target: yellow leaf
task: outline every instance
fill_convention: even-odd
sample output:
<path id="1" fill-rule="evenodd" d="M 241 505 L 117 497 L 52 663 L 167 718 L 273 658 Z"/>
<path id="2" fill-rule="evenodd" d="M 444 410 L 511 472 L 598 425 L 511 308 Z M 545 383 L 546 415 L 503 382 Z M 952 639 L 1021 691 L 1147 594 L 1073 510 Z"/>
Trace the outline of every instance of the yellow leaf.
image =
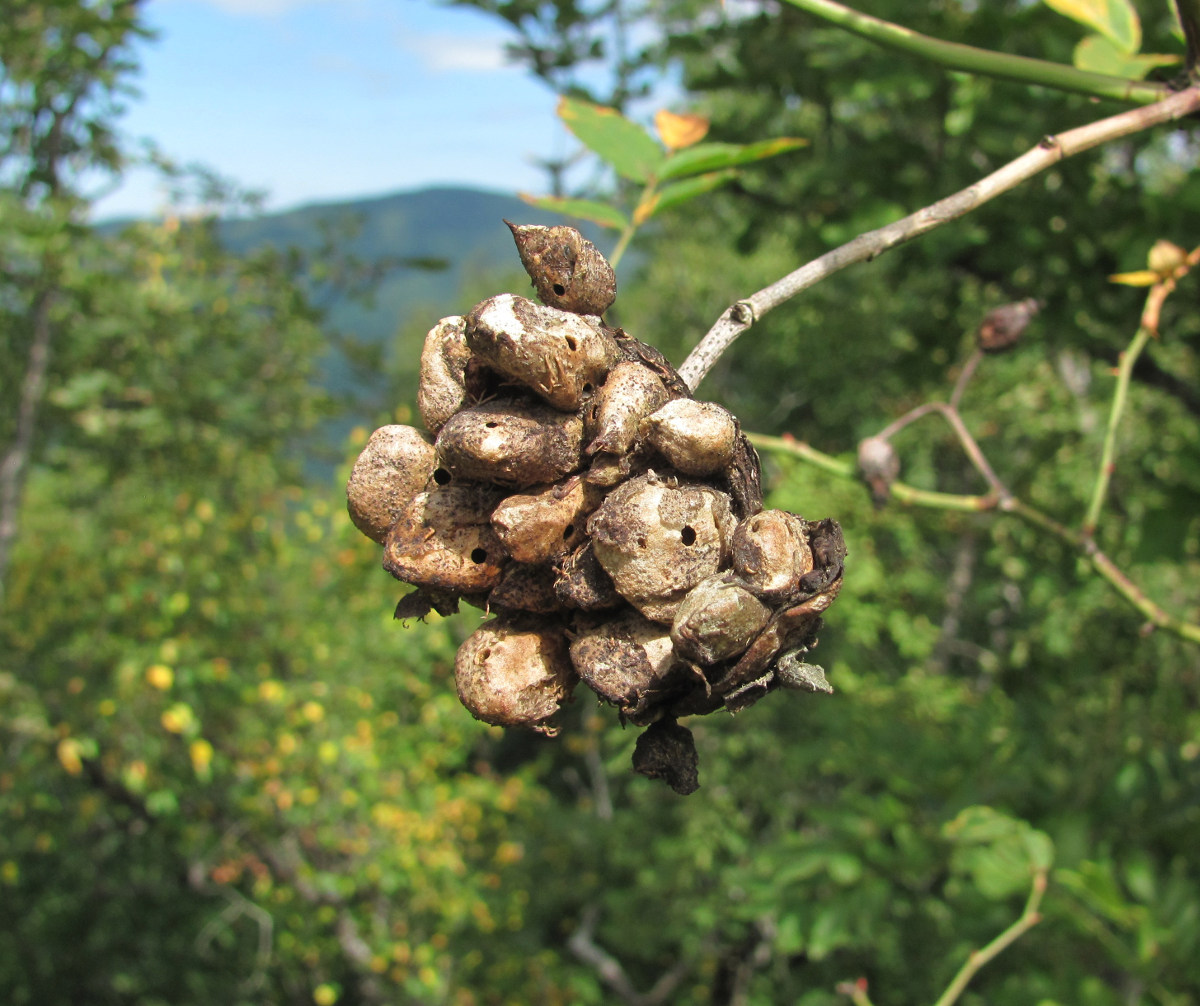
<path id="1" fill-rule="evenodd" d="M 1139 18 L 1131 0 L 1045 0 L 1047 5 L 1059 13 L 1079 23 L 1094 29 L 1111 40 L 1123 51 L 1129 54 L 1137 54 L 1141 45 L 1141 30 Z"/>
<path id="2" fill-rule="evenodd" d="M 703 116 L 688 114 L 676 114 L 664 109 L 657 112 L 654 118 L 655 126 L 664 144 L 672 151 L 691 146 L 703 139 L 709 128 L 709 120 Z"/>
<path id="3" fill-rule="evenodd" d="M 633 215 L 633 222 L 639 226 L 647 220 L 653 213 L 659 201 L 659 197 L 657 193 L 653 193 L 649 198 L 643 199 L 635 209 Z"/>
<path id="4" fill-rule="evenodd" d="M 201 738 L 192 742 L 189 747 L 189 754 L 195 773 L 204 780 L 210 776 L 210 768 L 214 752 L 211 743 Z"/>
<path id="5" fill-rule="evenodd" d="M 71 775 L 79 775 L 82 770 L 82 749 L 80 743 L 76 739 L 68 737 L 60 740 L 57 746 L 57 757 L 63 768 Z"/>
<path id="6" fill-rule="evenodd" d="M 184 703 L 176 703 L 161 714 L 160 721 L 165 730 L 175 734 L 182 734 L 188 731 L 195 723 L 195 718 L 190 706 Z"/>
<path id="7" fill-rule="evenodd" d="M 160 690 L 167 690 L 171 688 L 174 676 L 171 668 L 163 664 L 157 664 L 148 668 L 146 672 L 146 678 L 149 684 L 153 687 Z"/>
<path id="8" fill-rule="evenodd" d="M 1139 287 L 1152 286 L 1160 280 L 1159 274 L 1149 270 L 1140 270 L 1131 272 L 1111 275 L 1107 278 L 1112 282 L 1124 285 Z"/>

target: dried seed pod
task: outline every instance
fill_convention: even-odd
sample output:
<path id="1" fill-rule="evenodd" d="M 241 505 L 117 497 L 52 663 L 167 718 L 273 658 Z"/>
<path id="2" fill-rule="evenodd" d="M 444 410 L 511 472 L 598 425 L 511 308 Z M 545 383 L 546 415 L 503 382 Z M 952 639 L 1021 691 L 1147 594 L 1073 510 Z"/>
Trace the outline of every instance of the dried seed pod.
<path id="1" fill-rule="evenodd" d="M 621 456 L 627 453 L 637 436 L 640 422 L 668 402 L 668 393 L 661 380 L 655 373 L 643 364 L 631 361 L 623 361 L 610 370 L 605 382 L 585 409 L 585 439 L 589 441 L 585 451 L 589 456 L 599 451 Z"/>
<path id="2" fill-rule="evenodd" d="M 899 476 L 900 468 L 900 460 L 894 448 L 888 440 L 878 436 L 873 436 L 861 440 L 858 447 L 858 466 L 860 474 L 869 487 L 875 507 L 883 507 L 889 496 L 891 486 Z"/>
<path id="3" fill-rule="evenodd" d="M 442 319 L 427 333 L 420 360 L 420 375 L 417 396 L 418 408 L 425 426 L 430 433 L 436 435 L 448 418 L 461 408 L 467 400 L 466 371 L 471 355 L 465 336 L 465 323 L 462 317 L 454 316 Z"/>
<path id="4" fill-rule="evenodd" d="M 562 225 L 556 226 L 516 225 L 506 220 L 515 240 L 520 258 L 543 303 L 558 309 L 584 315 L 601 315 L 614 302 L 616 294 L 615 275 L 611 266 L 601 253 L 573 227 Z"/>
<path id="5" fill-rule="evenodd" d="M 813 594 L 824 592 L 841 579 L 847 552 L 843 534 L 837 521 L 827 518 L 808 524 L 808 537 L 813 556 L 813 569 L 802 577 L 799 586 L 804 593 Z"/>
<path id="6" fill-rule="evenodd" d="M 556 595 L 567 607 L 589 612 L 609 610 L 623 605 L 624 600 L 596 557 L 590 540 L 561 561 L 554 587 Z"/>
<path id="7" fill-rule="evenodd" d="M 435 450 L 416 429 L 401 425 L 389 425 L 374 431 L 357 460 L 347 483 L 347 505 L 351 520 L 364 535 L 380 544 L 385 542 L 390 529 L 404 505 L 428 483 L 436 465 Z"/>
<path id="8" fill-rule="evenodd" d="M 579 409 L 584 399 L 602 384 L 607 371 L 621 356 L 614 339 L 596 319 L 541 306 L 524 298 L 502 293 L 476 306 L 466 318 L 466 342 L 483 362 L 504 376 L 524 385 L 557 409 L 573 412 Z"/>
<path id="9" fill-rule="evenodd" d="M 623 614 L 583 628 L 570 643 L 570 657 L 582 681 L 602 698 L 624 710 L 635 710 L 649 691 L 667 689 L 672 673 L 681 662 L 674 650 L 670 634 L 664 627 L 627 608 Z"/>
<path id="10" fill-rule="evenodd" d="M 653 447 L 677 470 L 687 475 L 703 476 L 722 471 L 729 466 L 733 458 L 738 433 L 737 422 L 729 411 L 714 403 L 685 399 L 675 399 L 663 406 L 643 421 L 641 429 Z"/>
<path id="11" fill-rule="evenodd" d="M 599 502 L 597 490 L 576 476 L 559 485 L 554 485 L 531 493 L 511 496 L 502 501 L 492 514 L 492 525 L 505 549 L 511 557 L 522 563 L 542 563 L 551 561 L 578 547 L 585 538 L 586 517 Z"/>
<path id="12" fill-rule="evenodd" d="M 490 524 L 490 515 L 501 494 L 484 486 L 451 484 L 418 494 L 401 510 L 385 544 L 383 567 L 396 578 L 421 587 L 458 594 L 475 594 L 491 591 L 499 582 L 505 554 Z"/>
<path id="13" fill-rule="evenodd" d="M 744 685 L 762 676 L 781 653 L 802 648 L 809 649 L 814 645 L 821 622 L 820 614 L 828 608 L 840 591 L 842 581 L 840 571 L 837 579 L 824 591 L 798 604 L 778 610 L 734 666 L 714 687 L 715 691 L 728 695 Z"/>
<path id="14" fill-rule="evenodd" d="M 988 312 L 976 333 L 977 346 L 985 352 L 992 354 L 1003 352 L 1013 347 L 1019 340 L 1024 331 L 1041 308 L 1041 302 L 1034 298 L 1029 298 L 1024 300 L 1003 305 Z"/>
<path id="15" fill-rule="evenodd" d="M 500 582 L 489 594 L 486 602 L 488 610 L 528 612 L 541 615 L 564 612 L 567 608 L 558 598 L 555 592 L 555 572 L 548 566 L 511 562 L 504 567 Z"/>
<path id="16" fill-rule="evenodd" d="M 727 495 L 709 486 L 662 478 L 651 472 L 616 487 L 587 522 L 596 556 L 622 595 L 649 618 L 669 624 L 687 592 L 706 577 L 716 573 L 727 564 L 735 522 Z"/>
<path id="17" fill-rule="evenodd" d="M 526 727 L 550 735 L 558 731 L 548 723 L 562 703 L 568 700 L 577 680 L 562 630 L 537 624 L 499 618 L 483 624 L 459 647 L 455 663 L 455 678 L 460 701 L 476 718 L 493 725 Z"/>
<path id="18" fill-rule="evenodd" d="M 692 398 L 691 389 L 662 353 L 656 348 L 633 337 L 620 328 L 610 330 L 624 359 L 641 363 L 649 368 L 660 378 L 668 392 L 670 398 Z"/>
<path id="19" fill-rule="evenodd" d="M 637 475 L 644 474 L 648 469 L 644 453 L 636 450 L 626 454 L 616 454 L 601 452 L 595 454 L 589 467 L 583 476 L 588 483 L 601 488 L 610 488 Z"/>
<path id="20" fill-rule="evenodd" d="M 802 658 L 808 651 L 802 649 L 788 651 L 778 658 L 775 673 L 781 686 L 792 690 L 831 694 L 835 691 L 828 681 L 823 668 L 818 665 L 805 662 Z"/>
<path id="21" fill-rule="evenodd" d="M 771 611 L 747 589 L 726 575 L 717 575 L 703 580 L 689 591 L 677 611 L 669 634 L 681 656 L 709 666 L 742 654 L 771 618 Z"/>
<path id="22" fill-rule="evenodd" d="M 755 594 L 768 601 L 780 599 L 794 592 L 797 588 L 800 578 L 813 569 L 813 560 L 804 520 L 783 510 L 766 510 L 744 520 L 737 526 L 732 542 L 734 574 Z"/>
<path id="23" fill-rule="evenodd" d="M 556 481 L 582 468 L 583 423 L 579 417 L 524 399 L 507 399 L 488 402 L 463 409 L 449 419 L 438 434 L 436 446 L 441 465 L 454 477 L 487 482 L 514 488 L 523 488 Z"/>
<path id="24" fill-rule="evenodd" d="M 648 777 L 665 781 L 679 795 L 688 795 L 699 789 L 698 768 L 698 757 L 692 733 L 685 727 L 681 726 L 673 720 L 665 719 L 653 724 L 638 737 L 633 756 L 633 767 L 635 771 Z"/>

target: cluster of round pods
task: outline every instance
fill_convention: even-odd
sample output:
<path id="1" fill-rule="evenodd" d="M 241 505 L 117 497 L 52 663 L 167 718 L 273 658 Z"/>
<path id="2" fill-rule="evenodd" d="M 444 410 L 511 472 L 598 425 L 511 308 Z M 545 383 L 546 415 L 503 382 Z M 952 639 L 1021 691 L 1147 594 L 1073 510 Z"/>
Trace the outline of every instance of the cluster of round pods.
<path id="1" fill-rule="evenodd" d="M 487 723 L 555 733 L 554 716 L 581 682 L 619 710 L 622 721 L 647 728 L 635 745 L 634 768 L 687 794 L 698 786 L 695 744 L 679 717 L 744 708 L 777 687 L 830 691 L 820 668 L 806 662 L 824 611 L 840 590 L 845 552 L 839 524 L 762 508 L 758 458 L 732 414 L 717 404 L 698 401 L 659 352 L 601 321 L 616 297 L 613 273 L 604 257 L 572 227 L 510 226 L 542 304 L 509 294 L 490 297 L 461 317 L 444 318 L 429 332 L 421 355 L 418 407 L 431 440 L 410 426 L 385 426 L 373 434 L 354 467 L 348 486 L 349 513 L 359 530 L 384 547 L 384 569 L 418 589 L 400 600 L 397 618 L 454 612 L 462 599 L 492 615 L 460 646 L 455 669 L 458 697 L 473 715 Z"/>

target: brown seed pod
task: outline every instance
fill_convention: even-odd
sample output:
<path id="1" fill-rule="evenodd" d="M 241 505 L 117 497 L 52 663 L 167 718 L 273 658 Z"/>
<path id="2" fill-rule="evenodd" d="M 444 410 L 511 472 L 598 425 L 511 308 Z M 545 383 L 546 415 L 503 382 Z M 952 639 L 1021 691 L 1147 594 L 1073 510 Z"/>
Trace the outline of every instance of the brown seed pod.
<path id="1" fill-rule="evenodd" d="M 506 220 L 515 240 L 520 258 L 543 303 L 554 308 L 583 315 L 601 315 L 614 302 L 616 294 L 615 273 L 605 257 L 573 227 L 562 225 L 556 226 L 516 225 Z"/>
<path id="2" fill-rule="evenodd" d="M 729 411 L 714 403 L 685 399 L 673 399 L 642 421 L 641 430 L 653 447 L 677 470 L 687 475 L 704 476 L 725 470 L 732 462 L 738 433 L 737 422 Z"/>
<path id="3" fill-rule="evenodd" d="M 698 757 L 692 732 L 671 719 L 663 719 L 653 724 L 638 737 L 633 756 L 633 767 L 635 771 L 648 777 L 665 781 L 679 795 L 688 795 L 699 789 L 698 766 Z"/>
<path id="4" fill-rule="evenodd" d="M 439 433 L 436 444 L 440 464 L 454 477 L 492 483 L 513 488 L 523 488 L 556 481 L 582 468 L 583 423 L 579 417 L 526 399 L 499 399 L 463 409 L 449 419 Z"/>
<path id="5" fill-rule="evenodd" d="M 680 602 L 693 586 L 727 565 L 735 522 L 727 495 L 711 487 L 657 476 L 653 471 L 616 487 L 588 520 L 587 527 L 597 558 L 624 597 L 651 620 L 670 623 Z"/>
<path id="6" fill-rule="evenodd" d="M 857 454 L 859 472 L 869 488 L 876 508 L 885 504 L 890 494 L 890 488 L 900 474 L 900 460 L 894 448 L 888 440 L 878 436 L 872 436 L 860 441 Z"/>
<path id="7" fill-rule="evenodd" d="M 577 412 L 585 398 L 601 385 L 608 370 L 621 356 L 614 339 L 596 319 L 541 306 L 524 298 L 502 293 L 476 306 L 466 318 L 466 342 L 483 362 L 502 375 L 527 387 L 558 410 Z"/>
<path id="8" fill-rule="evenodd" d="M 654 372 L 643 364 L 631 361 L 622 361 L 609 372 L 606 381 L 587 406 L 585 412 L 585 440 L 589 441 L 585 451 L 589 456 L 599 451 L 622 456 L 629 450 L 637 436 L 640 422 L 668 402 L 668 393 L 661 380 Z"/>
<path id="9" fill-rule="evenodd" d="M 676 650 L 683 657 L 710 666 L 742 654 L 771 618 L 771 611 L 747 589 L 726 575 L 717 575 L 703 580 L 688 592 L 675 615 L 670 634 Z"/>
<path id="10" fill-rule="evenodd" d="M 601 488 L 610 488 L 637 475 L 644 474 L 648 469 L 645 453 L 636 450 L 626 454 L 614 454 L 603 452 L 595 454 L 589 467 L 583 476 L 588 483 Z"/>
<path id="11" fill-rule="evenodd" d="M 976 334 L 977 346 L 986 353 L 994 354 L 1003 352 L 1013 347 L 1019 340 L 1024 331 L 1040 310 L 1042 303 L 1033 297 L 1024 300 L 1003 305 L 992 310 L 985 316 Z"/>
<path id="12" fill-rule="evenodd" d="M 833 519 L 825 518 L 808 524 L 808 537 L 813 556 L 814 569 L 802 577 L 799 585 L 804 594 L 812 595 L 827 591 L 837 582 L 840 586 L 847 550 L 840 524 Z"/>
<path id="13" fill-rule="evenodd" d="M 455 660 L 455 678 L 460 701 L 476 718 L 493 725 L 526 727 L 551 736 L 558 730 L 547 722 L 569 698 L 577 680 L 562 630 L 539 623 L 498 618 L 481 625 L 460 647 Z"/>
<path id="14" fill-rule="evenodd" d="M 764 675 L 779 655 L 790 650 L 813 647 L 821 623 L 820 614 L 830 606 L 840 591 L 842 581 L 840 573 L 826 590 L 790 607 L 781 608 L 775 612 L 766 627 L 754 640 L 732 669 L 714 686 L 714 690 L 722 694 L 730 695 L 741 687 Z"/>
<path id="15" fill-rule="evenodd" d="M 504 568 L 500 582 L 489 594 L 487 600 L 487 610 L 528 612 L 541 615 L 564 612 L 567 608 L 558 598 L 554 589 L 556 575 L 550 567 L 542 565 L 530 565 L 518 562 L 510 562 Z"/>
<path id="16" fill-rule="evenodd" d="M 757 596 L 772 602 L 796 591 L 800 578 L 813 569 L 813 557 L 809 545 L 804 521 L 792 514 L 781 510 L 766 510 L 742 521 L 734 533 L 732 542 L 734 574 Z"/>
<path id="17" fill-rule="evenodd" d="M 505 549 L 511 557 L 522 563 L 542 563 L 554 560 L 579 546 L 585 539 L 586 518 L 599 502 L 598 491 L 576 476 L 563 483 L 547 487 L 531 493 L 511 496 L 502 501 L 492 514 L 492 525 Z"/>
<path id="18" fill-rule="evenodd" d="M 669 681 L 681 661 L 675 652 L 669 632 L 660 624 L 652 622 L 636 612 L 626 609 L 622 614 L 587 626 L 577 633 L 570 645 L 571 659 L 582 681 L 602 698 L 624 710 L 635 711 L 649 691 L 667 689 Z"/>
<path id="19" fill-rule="evenodd" d="M 559 564 L 554 588 L 556 595 L 567 607 L 589 612 L 608 610 L 623 606 L 624 600 L 595 556 L 593 546 L 589 541 L 564 558 Z"/>
<path id="20" fill-rule="evenodd" d="M 425 426 L 430 433 L 436 435 L 448 418 L 464 406 L 467 398 L 466 372 L 471 356 L 465 337 L 465 323 L 462 317 L 454 316 L 442 319 L 427 333 L 420 360 L 420 375 L 417 396 L 418 408 Z"/>
<path id="21" fill-rule="evenodd" d="M 457 594 L 476 594 L 488 592 L 499 583 L 505 554 L 490 524 L 490 515 L 501 494 L 484 486 L 451 484 L 418 494 L 401 510 L 385 544 L 383 567 L 396 578 L 420 587 Z"/>
<path id="22" fill-rule="evenodd" d="M 352 523 L 367 537 L 381 545 L 385 542 L 388 532 L 404 505 L 428 483 L 436 465 L 435 450 L 416 429 L 401 425 L 388 425 L 375 431 L 358 457 L 347 483 L 347 506 Z"/>

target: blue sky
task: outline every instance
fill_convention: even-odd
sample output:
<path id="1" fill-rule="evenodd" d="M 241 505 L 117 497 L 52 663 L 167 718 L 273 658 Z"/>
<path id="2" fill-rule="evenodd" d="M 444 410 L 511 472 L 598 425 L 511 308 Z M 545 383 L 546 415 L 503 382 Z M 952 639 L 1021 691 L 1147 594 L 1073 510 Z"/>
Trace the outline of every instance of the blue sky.
<path id="1" fill-rule="evenodd" d="M 505 64 L 502 48 L 508 36 L 500 22 L 468 9 L 439 6 L 430 0 L 150 0 L 144 11 L 159 38 L 139 46 L 141 96 L 131 100 L 121 128 L 131 138 L 150 138 L 178 162 L 200 162 L 248 187 L 267 190 L 269 209 L 416 188 L 432 184 L 462 183 L 502 191 L 544 191 L 545 175 L 531 159 L 564 154 L 574 142 L 554 118 L 555 94 L 520 68 Z M 119 190 L 101 200 L 96 215 L 153 214 L 164 209 L 164 189 L 146 173 L 134 173 Z"/>

